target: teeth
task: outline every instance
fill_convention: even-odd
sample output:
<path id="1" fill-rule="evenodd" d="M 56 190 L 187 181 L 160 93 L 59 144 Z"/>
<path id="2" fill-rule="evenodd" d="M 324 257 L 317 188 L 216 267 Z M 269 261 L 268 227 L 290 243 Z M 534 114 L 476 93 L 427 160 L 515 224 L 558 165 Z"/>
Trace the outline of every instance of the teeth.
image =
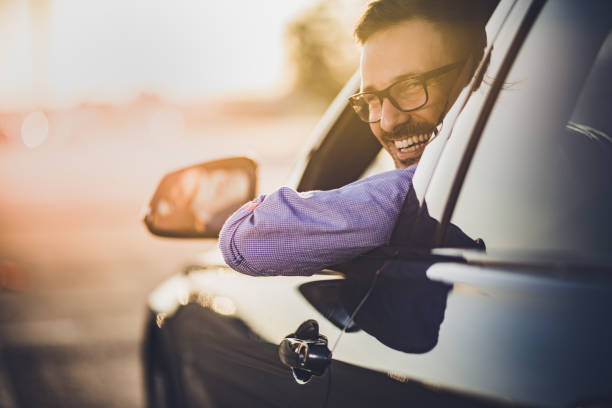
<path id="1" fill-rule="evenodd" d="M 417 135 L 401 140 L 394 141 L 396 148 L 401 149 L 406 149 L 409 151 L 414 151 L 417 149 L 417 145 L 428 141 L 431 135 L 426 133 Z"/>
<path id="2" fill-rule="evenodd" d="M 408 147 L 410 143 L 408 138 L 403 140 L 399 140 L 395 141 L 395 146 L 399 149 Z"/>

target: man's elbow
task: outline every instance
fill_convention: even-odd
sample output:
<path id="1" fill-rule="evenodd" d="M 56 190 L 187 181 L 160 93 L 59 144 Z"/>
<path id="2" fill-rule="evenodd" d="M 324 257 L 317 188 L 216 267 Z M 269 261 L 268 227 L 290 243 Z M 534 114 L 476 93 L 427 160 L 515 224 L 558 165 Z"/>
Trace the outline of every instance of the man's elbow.
<path id="1" fill-rule="evenodd" d="M 236 223 L 226 223 L 221 230 L 219 237 L 219 248 L 226 264 L 235 270 L 241 273 L 253 276 L 266 276 L 272 274 L 260 268 L 253 267 L 246 257 L 250 256 L 256 258 L 256 254 L 254 254 L 252 249 L 248 244 L 248 239 L 241 235 L 239 229 L 240 224 Z M 256 259 L 249 260 L 256 261 Z"/>
<path id="2" fill-rule="evenodd" d="M 248 273 L 242 270 L 241 265 L 244 260 L 239 250 L 236 246 L 234 240 L 234 236 L 236 232 L 236 225 L 226 222 L 226 223 L 221 230 L 219 236 L 219 248 L 225 262 L 231 268 L 243 273 Z"/>

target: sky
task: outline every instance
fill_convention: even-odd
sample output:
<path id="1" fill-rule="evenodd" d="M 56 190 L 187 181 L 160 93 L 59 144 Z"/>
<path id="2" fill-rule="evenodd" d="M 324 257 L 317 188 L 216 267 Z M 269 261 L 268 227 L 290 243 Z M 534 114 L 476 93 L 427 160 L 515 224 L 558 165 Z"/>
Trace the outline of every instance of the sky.
<path id="1" fill-rule="evenodd" d="M 156 0 L 0 0 L 0 110 L 68 107 L 82 102 L 101 103 L 119 103 L 127 101 L 144 92 L 156 94 L 175 103 L 189 103 L 221 95 L 242 92 L 270 92 L 283 87 L 286 59 L 283 46 L 283 30 L 288 21 L 310 5 L 314 5 L 314 0 L 267 0 L 263 3 L 246 0 L 184 0 L 178 1 Z"/>

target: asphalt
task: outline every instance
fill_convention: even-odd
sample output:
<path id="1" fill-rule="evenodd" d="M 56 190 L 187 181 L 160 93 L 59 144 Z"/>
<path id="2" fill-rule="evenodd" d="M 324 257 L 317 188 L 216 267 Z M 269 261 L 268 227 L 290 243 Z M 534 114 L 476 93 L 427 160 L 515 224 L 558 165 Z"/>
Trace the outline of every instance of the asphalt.
<path id="1" fill-rule="evenodd" d="M 178 271 L 193 254 L 211 247 L 212 242 L 170 242 L 147 236 L 144 231 L 117 231 L 115 235 L 107 232 L 105 239 L 115 243 L 102 252 L 93 251 L 72 250 L 76 245 L 69 245 L 58 235 L 29 237 L 27 246 L 53 246 L 53 241 L 64 241 L 65 250 L 57 246 L 52 250 L 59 261 L 55 264 L 46 259 L 37 259 L 34 253 L 16 248 L 16 240 L 12 238 L 10 254 L 19 261 L 24 282 L 18 290 L 3 290 L 0 294 L 0 407 L 141 407 L 143 403 L 143 389 L 141 380 L 140 349 L 148 293 L 167 276 Z M 92 233 L 78 233 L 71 231 L 71 241 L 92 242 Z"/>

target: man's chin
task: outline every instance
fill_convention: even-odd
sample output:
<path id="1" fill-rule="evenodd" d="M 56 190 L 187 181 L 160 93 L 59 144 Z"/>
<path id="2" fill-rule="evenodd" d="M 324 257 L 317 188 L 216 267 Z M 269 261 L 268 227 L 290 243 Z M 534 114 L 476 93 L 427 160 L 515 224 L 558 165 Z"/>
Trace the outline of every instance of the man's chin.
<path id="1" fill-rule="evenodd" d="M 393 155 L 396 167 L 402 169 L 404 169 L 412 165 L 417 163 L 422 155 L 425 148 L 424 146 L 413 151 L 400 151 L 396 148 Z"/>

